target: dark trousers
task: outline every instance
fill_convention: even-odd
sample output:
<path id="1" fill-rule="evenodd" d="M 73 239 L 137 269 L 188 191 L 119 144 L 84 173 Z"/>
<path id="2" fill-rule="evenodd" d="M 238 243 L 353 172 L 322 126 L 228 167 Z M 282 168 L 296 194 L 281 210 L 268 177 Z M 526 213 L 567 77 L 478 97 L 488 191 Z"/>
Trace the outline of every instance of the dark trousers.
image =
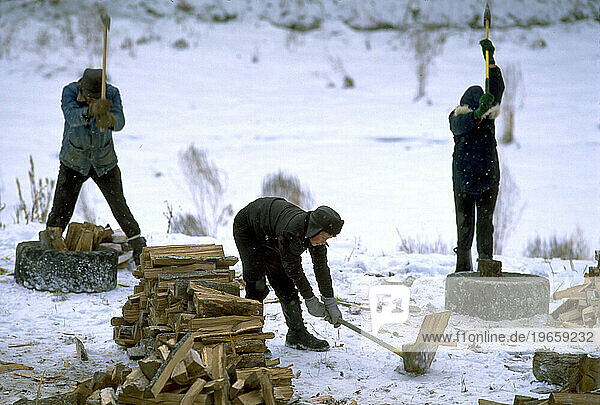
<path id="1" fill-rule="evenodd" d="M 64 230 L 70 221 L 82 186 L 85 181 L 90 178 L 96 183 L 108 203 L 113 215 L 121 228 L 128 237 L 134 236 L 140 234 L 140 229 L 129 208 L 124 197 L 120 170 L 118 166 L 112 169 L 102 176 L 97 176 L 93 166 L 87 175 L 83 175 L 61 163 L 55 191 L 52 209 L 48 217 L 47 224 L 48 227 L 59 227 Z"/>
<path id="2" fill-rule="evenodd" d="M 241 210 L 235 217 L 233 225 L 233 236 L 242 262 L 243 278 L 246 284 L 246 298 L 258 300 L 262 302 L 268 294 L 269 290 L 266 284 L 267 279 L 282 304 L 288 303 L 299 299 L 298 291 L 291 278 L 286 274 L 278 251 L 273 247 L 267 246 L 265 242 L 258 239 L 249 223 L 245 210 Z"/>
<path id="3" fill-rule="evenodd" d="M 478 195 L 473 195 L 458 191 L 454 188 L 454 194 L 458 242 L 458 250 L 470 251 L 472 245 L 476 222 L 476 231 L 477 251 L 480 258 L 492 258 L 493 252 L 493 235 L 494 229 L 492 221 L 498 193 L 498 187 L 494 187 Z"/>

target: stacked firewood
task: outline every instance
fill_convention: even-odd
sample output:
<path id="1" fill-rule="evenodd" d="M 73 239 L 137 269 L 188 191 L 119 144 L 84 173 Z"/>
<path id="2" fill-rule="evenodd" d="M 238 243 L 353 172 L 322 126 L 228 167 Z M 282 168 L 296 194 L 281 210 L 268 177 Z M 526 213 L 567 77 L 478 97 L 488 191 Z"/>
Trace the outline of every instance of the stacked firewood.
<path id="1" fill-rule="evenodd" d="M 44 230 L 39 232 L 39 239 L 43 248 L 47 249 L 77 251 L 89 252 L 98 250 L 102 246 L 114 249 L 119 253 L 119 257 L 118 264 L 119 268 L 127 268 L 132 261 L 132 248 L 128 245 L 126 235 L 119 229 L 113 231 L 109 225 L 105 227 L 96 225 L 89 222 L 79 223 L 73 222 L 68 225 L 65 237 L 62 237 L 62 229 L 57 227 L 49 227 Z"/>
<path id="2" fill-rule="evenodd" d="M 189 391 L 197 395 L 193 403 L 227 403 L 235 397 L 240 404 L 275 403 L 275 399 L 287 402 L 292 396 L 291 379 L 293 375 L 291 368 L 277 367 L 279 359 L 265 360 L 266 340 L 274 337 L 273 333 L 261 332 L 264 322 L 263 307 L 260 302 L 240 297 L 240 285 L 234 278 L 234 270 L 228 267 L 238 262 L 236 257 L 225 256 L 221 245 L 176 245 L 143 248 L 141 264 L 133 273 L 140 281 L 123 307 L 123 316 L 112 319 L 115 343 L 129 348 L 130 357 L 139 356 L 141 370 L 130 379 L 142 379 L 132 384 L 137 389 L 125 388 L 119 396 L 120 403 L 135 403 L 143 393 L 147 398 L 149 389 L 157 403 L 180 403 Z"/>
<path id="3" fill-rule="evenodd" d="M 598 262 L 598 267 L 589 267 L 587 272 L 584 276 L 584 283 L 554 293 L 553 298 L 557 300 L 567 298 L 551 315 L 556 319 L 561 321 L 566 326 L 580 326 L 593 327 L 600 324 L 600 250 L 595 251 L 595 257 Z"/>

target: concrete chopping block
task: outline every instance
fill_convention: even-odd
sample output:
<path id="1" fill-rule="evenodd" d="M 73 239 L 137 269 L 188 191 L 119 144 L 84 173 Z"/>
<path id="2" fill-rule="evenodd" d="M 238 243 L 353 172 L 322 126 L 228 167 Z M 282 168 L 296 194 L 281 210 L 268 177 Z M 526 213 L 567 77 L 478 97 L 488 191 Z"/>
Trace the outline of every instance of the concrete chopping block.
<path id="1" fill-rule="evenodd" d="M 502 273 L 502 277 L 481 277 L 478 272 L 462 272 L 449 274 L 446 279 L 445 290 L 445 308 L 455 313 L 476 317 L 486 320 L 506 320 L 526 318 L 539 314 L 549 314 L 550 289 L 549 282 L 546 278 L 534 275 L 514 273 Z"/>
<path id="2" fill-rule="evenodd" d="M 15 277 L 16 282 L 27 288 L 45 291 L 76 292 L 99 292 L 110 291 L 116 287 L 117 277 L 118 251 L 103 247 L 96 251 L 84 252 L 48 249 L 44 249 L 39 241 L 20 242 L 16 248 Z"/>

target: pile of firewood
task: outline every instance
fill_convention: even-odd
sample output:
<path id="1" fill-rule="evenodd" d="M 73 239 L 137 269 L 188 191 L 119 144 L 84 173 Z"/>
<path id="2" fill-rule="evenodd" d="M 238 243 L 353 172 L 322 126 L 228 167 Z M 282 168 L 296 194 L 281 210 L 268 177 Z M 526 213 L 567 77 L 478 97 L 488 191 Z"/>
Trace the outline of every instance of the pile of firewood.
<path id="1" fill-rule="evenodd" d="M 123 316 L 111 319 L 114 330 L 113 338 L 117 344 L 127 347 L 130 357 L 140 359 L 140 371 L 134 371 L 128 379 L 133 381 L 123 385 L 118 401 L 125 403 L 139 403 L 141 397 L 151 397 L 158 403 L 180 403 L 191 392 L 194 396 L 194 403 L 228 403 L 236 398 L 238 404 L 276 403 L 275 401 L 288 401 L 294 393 L 291 386 L 292 370 L 288 367 L 277 367 L 279 359 L 271 360 L 265 359 L 266 339 L 274 338 L 274 334 L 261 332 L 264 322 L 263 307 L 260 302 L 240 297 L 240 285 L 234 278 L 234 270 L 228 267 L 237 262 L 237 257 L 225 256 L 221 245 L 180 245 L 143 248 L 141 264 L 133 273 L 140 281 L 123 307 Z"/>
<path id="2" fill-rule="evenodd" d="M 584 283 L 554 293 L 553 298 L 557 300 L 567 298 L 551 315 L 556 319 L 561 321 L 565 326 L 570 327 L 580 326 L 593 327 L 600 324 L 600 250 L 595 251 L 595 257 L 598 262 L 598 267 L 588 267 L 588 271 L 584 276 Z"/>
<path id="3" fill-rule="evenodd" d="M 82 223 L 73 222 L 68 225 L 65 237 L 62 237 L 62 229 L 55 227 L 49 227 L 44 230 L 39 232 L 39 239 L 43 248 L 47 249 L 77 251 L 89 252 L 98 250 L 102 246 L 114 249 L 119 253 L 118 268 L 127 268 L 132 261 L 132 250 L 128 243 L 125 233 L 119 229 L 113 231 L 109 225 L 105 227 L 86 222 Z"/>

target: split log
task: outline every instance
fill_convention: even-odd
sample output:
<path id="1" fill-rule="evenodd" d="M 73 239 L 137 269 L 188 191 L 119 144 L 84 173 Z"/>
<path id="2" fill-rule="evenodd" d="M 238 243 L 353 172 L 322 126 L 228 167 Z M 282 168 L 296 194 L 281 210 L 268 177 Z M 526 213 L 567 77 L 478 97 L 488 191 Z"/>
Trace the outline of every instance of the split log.
<path id="1" fill-rule="evenodd" d="M 196 399 L 201 392 L 206 383 L 206 381 L 202 379 L 198 378 L 194 382 L 187 392 L 184 396 L 181 402 L 181 405 L 191 405 L 195 403 Z"/>
<path id="2" fill-rule="evenodd" d="M 233 335 L 251 332 L 257 332 L 261 330 L 264 324 L 264 316 L 220 316 L 222 317 L 202 318 L 196 318 L 189 321 L 188 330 L 193 331 L 198 331 L 198 337 L 216 335 Z"/>
<path id="3" fill-rule="evenodd" d="M 579 294 L 591 285 L 591 281 L 586 282 L 586 283 L 568 288 L 564 290 L 554 292 L 553 299 L 557 300 L 567 298 L 571 298 L 578 299 L 582 296 Z"/>
<path id="4" fill-rule="evenodd" d="M 257 405 L 264 404 L 265 402 L 262 397 L 261 390 L 255 390 L 250 392 L 240 395 L 232 401 L 232 405 Z"/>
<path id="5" fill-rule="evenodd" d="M 573 404 L 584 405 L 596 405 L 600 404 L 600 394 L 582 393 L 573 393 L 553 392 L 550 396 L 550 405 L 569 405 Z"/>
<path id="6" fill-rule="evenodd" d="M 224 382 L 222 389 L 215 389 L 214 395 L 215 405 L 230 405 L 229 396 L 229 377 L 226 370 L 226 363 L 224 345 L 222 344 L 218 344 L 213 346 L 205 346 L 202 351 L 202 356 L 204 361 L 210 369 L 211 374 L 214 380 L 223 378 Z"/>
<path id="7" fill-rule="evenodd" d="M 89 358 L 87 352 L 83 343 L 79 338 L 75 337 L 74 336 L 74 340 L 75 342 L 77 355 L 79 359 L 83 361 L 87 361 Z"/>
<path id="8" fill-rule="evenodd" d="M 169 354 L 166 360 L 161 366 L 152 380 L 146 391 L 147 394 L 154 398 L 162 391 L 162 389 L 169 378 L 174 368 L 185 356 L 192 347 L 195 335 L 192 333 L 188 333 L 185 337 L 180 340 Z"/>
<path id="9" fill-rule="evenodd" d="M 121 387 L 121 392 L 126 396 L 141 397 L 147 388 L 150 382 L 142 372 L 139 368 L 135 368 L 127 377 L 125 381 Z M 121 397 L 118 398 L 121 400 Z"/>
<path id="10" fill-rule="evenodd" d="M 193 301 L 196 313 L 205 317 L 223 316 L 230 315 L 255 315 L 260 316 L 263 312 L 263 305 L 258 301 L 240 297 L 222 292 L 196 284 L 191 284 L 188 289 L 188 293 L 193 292 Z"/>
<path id="11" fill-rule="evenodd" d="M 187 370 L 183 361 L 183 360 L 181 361 L 175 365 L 171 374 L 171 378 L 172 378 L 174 382 L 181 386 L 186 386 L 191 379 L 190 378 L 187 372 Z"/>
<path id="12" fill-rule="evenodd" d="M 261 389 L 261 393 L 264 401 L 266 405 L 276 405 L 274 396 L 273 387 L 267 372 L 263 370 L 259 375 L 259 380 Z"/>
<path id="13" fill-rule="evenodd" d="M 80 232 L 84 224 L 73 222 L 68 225 L 66 236 L 65 239 L 65 243 L 69 251 L 70 250 L 75 250 L 79 237 Z"/>
<path id="14" fill-rule="evenodd" d="M 162 361 L 157 358 L 149 358 L 143 359 L 138 361 L 138 365 L 140 369 L 146 377 L 150 380 L 156 375 L 156 373 L 162 364 Z"/>
<path id="15" fill-rule="evenodd" d="M 206 364 L 198 352 L 192 348 L 183 360 L 186 369 L 188 374 L 192 378 L 197 378 L 210 379 L 210 371 Z"/>
<path id="16" fill-rule="evenodd" d="M 588 392 L 600 387 L 600 358 L 591 358 L 584 354 L 574 354 L 536 351 L 533 358 L 533 374 L 538 380 L 561 386 L 565 391 L 580 392 Z"/>
<path id="17" fill-rule="evenodd" d="M 84 251 L 88 252 L 93 250 L 94 234 L 92 231 L 86 230 L 84 229 L 80 231 L 78 240 L 74 250 L 77 251 Z"/>

